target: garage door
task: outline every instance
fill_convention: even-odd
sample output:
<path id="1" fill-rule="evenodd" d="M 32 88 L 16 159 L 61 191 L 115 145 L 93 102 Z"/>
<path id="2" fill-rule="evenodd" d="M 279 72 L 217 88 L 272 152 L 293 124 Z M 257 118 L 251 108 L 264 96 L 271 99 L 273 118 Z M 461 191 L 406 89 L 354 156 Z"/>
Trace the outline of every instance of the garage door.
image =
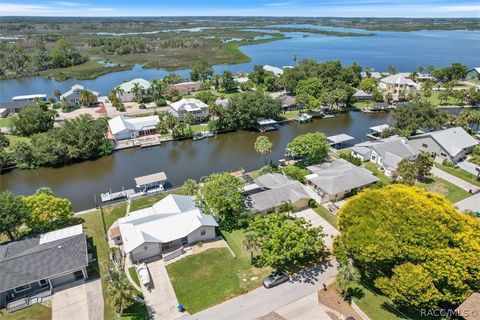
<path id="1" fill-rule="evenodd" d="M 84 279 L 84 276 L 81 270 L 75 272 L 58 277 L 50 279 L 53 288 L 65 285 L 70 283 L 76 281 Z"/>

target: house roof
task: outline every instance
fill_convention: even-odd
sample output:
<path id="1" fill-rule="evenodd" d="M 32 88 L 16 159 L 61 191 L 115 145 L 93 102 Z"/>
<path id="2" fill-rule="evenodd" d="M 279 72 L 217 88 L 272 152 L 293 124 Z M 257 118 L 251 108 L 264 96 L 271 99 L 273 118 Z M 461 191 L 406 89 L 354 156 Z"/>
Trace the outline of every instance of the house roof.
<path id="1" fill-rule="evenodd" d="M 36 106 L 36 103 L 35 103 L 31 101 L 10 101 L 8 102 L 0 102 L 0 107 L 7 109 L 17 109 L 22 108 L 28 106 Z"/>
<path id="2" fill-rule="evenodd" d="M 397 168 L 398 163 L 403 159 L 408 159 L 415 158 L 420 153 L 418 149 L 410 143 L 407 139 L 403 137 L 394 136 L 389 138 L 366 142 L 355 145 L 357 147 L 364 147 L 369 149 L 374 150 L 383 158 L 383 164 L 388 166 L 392 168 Z"/>
<path id="3" fill-rule="evenodd" d="M 179 101 L 175 102 L 170 105 L 175 111 L 188 111 L 186 112 L 196 111 L 208 108 L 208 105 L 201 101 L 197 99 L 182 99 Z"/>
<path id="4" fill-rule="evenodd" d="M 360 146 L 357 144 L 351 148 L 351 150 L 358 154 L 362 155 L 366 155 L 372 151 L 371 149 L 366 147 Z"/>
<path id="5" fill-rule="evenodd" d="M 406 85 L 411 86 L 418 87 L 418 84 L 413 81 L 412 80 L 407 78 L 401 74 L 394 74 L 396 75 L 391 75 L 387 77 L 381 79 L 380 82 L 387 84 Z"/>
<path id="6" fill-rule="evenodd" d="M 138 131 L 146 129 L 150 127 L 153 128 L 160 122 L 159 117 L 156 115 L 152 116 L 132 118 L 128 118 L 124 116 L 118 116 L 108 121 L 109 128 L 112 134 L 116 134 L 121 132 L 125 130 L 131 130 Z"/>
<path id="7" fill-rule="evenodd" d="M 282 101 L 281 102 L 283 107 L 287 107 L 292 106 L 296 104 L 296 98 L 293 96 L 287 95 L 283 95 L 278 98 Z"/>
<path id="8" fill-rule="evenodd" d="M 269 173 L 261 176 L 255 179 L 254 181 L 259 187 L 264 188 L 273 189 L 271 188 L 281 187 L 295 182 L 282 174 L 276 173 Z"/>
<path id="9" fill-rule="evenodd" d="M 366 92 L 367 91 L 357 89 L 354 95 L 352 96 L 357 97 L 367 97 L 369 98 L 373 97 L 373 94 Z"/>
<path id="10" fill-rule="evenodd" d="M 326 193 L 331 194 L 335 194 L 366 186 L 379 180 L 378 178 L 374 176 L 371 172 L 364 168 L 358 167 L 343 159 L 338 159 L 331 162 L 324 163 L 320 165 L 310 166 L 307 168 L 313 173 L 306 176 L 306 179 L 310 181 Z"/>
<path id="11" fill-rule="evenodd" d="M 45 94 L 34 94 L 30 95 L 25 95 L 15 96 L 11 98 L 12 101 L 27 100 L 32 100 L 36 98 L 42 99 L 46 99 L 47 95 Z"/>
<path id="12" fill-rule="evenodd" d="M 81 224 L 74 226 L 54 231 L 33 237 L 22 239 L 0 244 L 0 292 L 43 279 L 50 278 L 71 271 L 75 271 L 84 268 L 88 265 L 88 260 L 86 239 Z"/>
<path id="13" fill-rule="evenodd" d="M 151 82 L 141 78 L 137 78 L 132 80 L 131 81 L 125 82 L 117 86 L 120 88 L 125 92 L 131 92 L 133 88 L 135 83 L 138 83 L 142 89 L 149 89 L 151 86 Z"/>
<path id="14" fill-rule="evenodd" d="M 268 72 L 272 72 L 276 75 L 278 76 L 283 74 L 284 73 L 283 69 L 269 65 L 265 65 L 264 64 L 263 69 Z"/>
<path id="15" fill-rule="evenodd" d="M 79 84 L 76 84 L 72 86 L 70 90 L 67 91 L 60 96 L 60 99 L 66 98 L 70 96 L 76 92 L 78 90 L 83 90 L 85 89 L 89 91 L 94 95 L 98 97 L 99 96 L 99 92 L 87 89 L 83 86 Z"/>
<path id="16" fill-rule="evenodd" d="M 384 131 L 389 129 L 391 127 L 387 124 L 381 124 L 383 125 L 374 126 L 369 128 L 370 130 L 378 133 L 382 133 Z"/>
<path id="17" fill-rule="evenodd" d="M 200 88 L 201 84 L 201 82 L 180 82 L 182 83 L 173 84 L 169 85 L 170 88 L 174 88 L 178 90 L 189 90 L 194 89 L 192 90 L 197 90 Z"/>
<path id="18" fill-rule="evenodd" d="M 438 143 L 449 155 L 453 157 L 460 153 L 463 149 L 467 148 L 472 147 L 478 144 L 479 142 L 468 134 L 463 128 L 459 127 L 456 127 L 448 129 L 430 132 L 414 136 L 409 139 L 413 140 L 425 137 L 430 137 Z"/>
<path id="19" fill-rule="evenodd" d="M 137 187 L 148 184 L 167 180 L 167 177 L 165 173 L 163 172 L 160 172 L 135 178 L 134 179 Z"/>
<path id="20" fill-rule="evenodd" d="M 124 245 L 124 250 L 127 254 L 144 243 L 150 242 L 165 243 L 185 237 L 202 226 L 209 226 L 216 227 L 218 225 L 213 216 L 205 214 L 195 204 L 195 197 L 191 196 L 175 195 L 169 195 L 151 207 L 144 209 L 132 212 L 128 216 L 118 220 L 122 238 Z"/>
<path id="21" fill-rule="evenodd" d="M 458 307 L 457 307 L 456 311 L 460 317 L 461 317 L 466 320 L 480 320 L 480 293 L 476 292 L 474 292 Z"/>

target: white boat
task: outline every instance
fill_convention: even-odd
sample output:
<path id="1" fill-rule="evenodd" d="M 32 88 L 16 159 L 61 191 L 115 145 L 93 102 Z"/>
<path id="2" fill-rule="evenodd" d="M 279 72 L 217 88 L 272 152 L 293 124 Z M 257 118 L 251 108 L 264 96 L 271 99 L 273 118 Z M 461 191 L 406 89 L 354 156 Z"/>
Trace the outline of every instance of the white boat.
<path id="1" fill-rule="evenodd" d="M 139 279 L 141 283 L 145 286 L 147 286 L 151 281 L 147 266 L 145 263 L 140 263 L 135 266 L 137 273 Z"/>
<path id="2" fill-rule="evenodd" d="M 301 123 L 305 123 L 311 120 L 312 118 L 312 116 L 306 113 L 302 113 L 302 115 L 301 113 L 297 119 L 298 122 Z"/>

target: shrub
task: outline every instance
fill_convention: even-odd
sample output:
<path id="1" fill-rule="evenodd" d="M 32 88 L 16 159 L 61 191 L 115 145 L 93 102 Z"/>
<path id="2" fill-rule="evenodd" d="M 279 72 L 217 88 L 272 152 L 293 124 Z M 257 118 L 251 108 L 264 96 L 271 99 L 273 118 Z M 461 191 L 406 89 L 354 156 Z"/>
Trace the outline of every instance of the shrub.
<path id="1" fill-rule="evenodd" d="M 308 202 L 309 209 L 310 208 L 315 208 L 319 205 L 317 203 L 314 199 L 310 199 Z"/>
<path id="2" fill-rule="evenodd" d="M 141 109 L 146 109 L 147 108 L 145 104 L 143 103 L 138 106 L 140 110 Z"/>
<path id="3" fill-rule="evenodd" d="M 71 104 L 67 104 L 69 105 L 65 105 L 61 107 L 62 112 L 67 113 L 69 113 L 80 108 L 80 106 L 79 105 Z"/>
<path id="4" fill-rule="evenodd" d="M 278 173 L 282 171 L 276 166 L 270 165 L 266 165 L 268 166 L 263 166 L 260 170 L 260 174 L 262 175 L 270 173 Z"/>
<path id="5" fill-rule="evenodd" d="M 125 106 L 123 105 L 125 104 L 120 104 L 119 106 L 118 104 L 117 110 L 121 112 L 125 112 L 126 110 Z"/>
<path id="6" fill-rule="evenodd" d="M 361 159 L 358 158 L 349 153 L 340 153 L 340 158 L 344 159 L 349 162 L 357 166 L 360 166 L 362 163 Z"/>
<path id="7" fill-rule="evenodd" d="M 158 99 L 155 103 L 157 107 L 167 106 L 165 105 L 167 105 L 167 101 L 164 99 Z"/>
<path id="8" fill-rule="evenodd" d="M 303 183 L 304 181 L 305 176 L 309 174 L 309 172 L 307 169 L 303 169 L 293 165 L 288 165 L 290 166 L 287 166 L 282 169 L 284 173 L 290 177 Z"/>

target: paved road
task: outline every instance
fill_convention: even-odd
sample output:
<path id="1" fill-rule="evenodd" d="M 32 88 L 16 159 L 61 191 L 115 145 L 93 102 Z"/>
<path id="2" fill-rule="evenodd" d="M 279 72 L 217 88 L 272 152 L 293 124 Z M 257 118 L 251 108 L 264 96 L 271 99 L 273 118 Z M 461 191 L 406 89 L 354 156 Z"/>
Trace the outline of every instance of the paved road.
<path id="1" fill-rule="evenodd" d="M 454 204 L 461 211 L 474 211 L 472 212 L 480 211 L 480 193 L 477 193 L 477 194 L 462 200 Z"/>
<path id="2" fill-rule="evenodd" d="M 327 285 L 333 282 L 337 273 L 337 262 L 331 257 L 331 261 L 311 269 L 306 270 L 293 276 L 290 282 L 285 283 L 273 288 L 269 289 L 261 287 L 241 296 L 232 299 L 196 314 L 183 317 L 186 319 L 192 319 L 221 320 L 227 319 L 232 320 L 245 320 L 256 319 L 273 311 L 281 308 L 307 296 L 323 287 L 323 283 Z"/>
<path id="3" fill-rule="evenodd" d="M 331 250 L 333 249 L 333 238 L 340 235 L 339 231 L 336 229 L 320 216 L 312 209 L 307 209 L 293 214 L 297 217 L 302 217 L 316 227 L 322 227 L 325 235 L 324 240 L 327 248 Z"/>
<path id="4" fill-rule="evenodd" d="M 54 293 L 52 301 L 52 320 L 63 320 L 67 319 L 74 320 L 103 320 L 104 308 L 102 290 L 100 279 L 99 279 L 75 285 L 76 286 Z"/>
<path id="5" fill-rule="evenodd" d="M 431 173 L 435 176 L 439 177 L 457 186 L 469 192 L 475 193 L 479 191 L 480 191 L 480 188 L 462 179 L 456 177 L 450 174 L 435 167 L 433 167 L 431 171 Z"/>

